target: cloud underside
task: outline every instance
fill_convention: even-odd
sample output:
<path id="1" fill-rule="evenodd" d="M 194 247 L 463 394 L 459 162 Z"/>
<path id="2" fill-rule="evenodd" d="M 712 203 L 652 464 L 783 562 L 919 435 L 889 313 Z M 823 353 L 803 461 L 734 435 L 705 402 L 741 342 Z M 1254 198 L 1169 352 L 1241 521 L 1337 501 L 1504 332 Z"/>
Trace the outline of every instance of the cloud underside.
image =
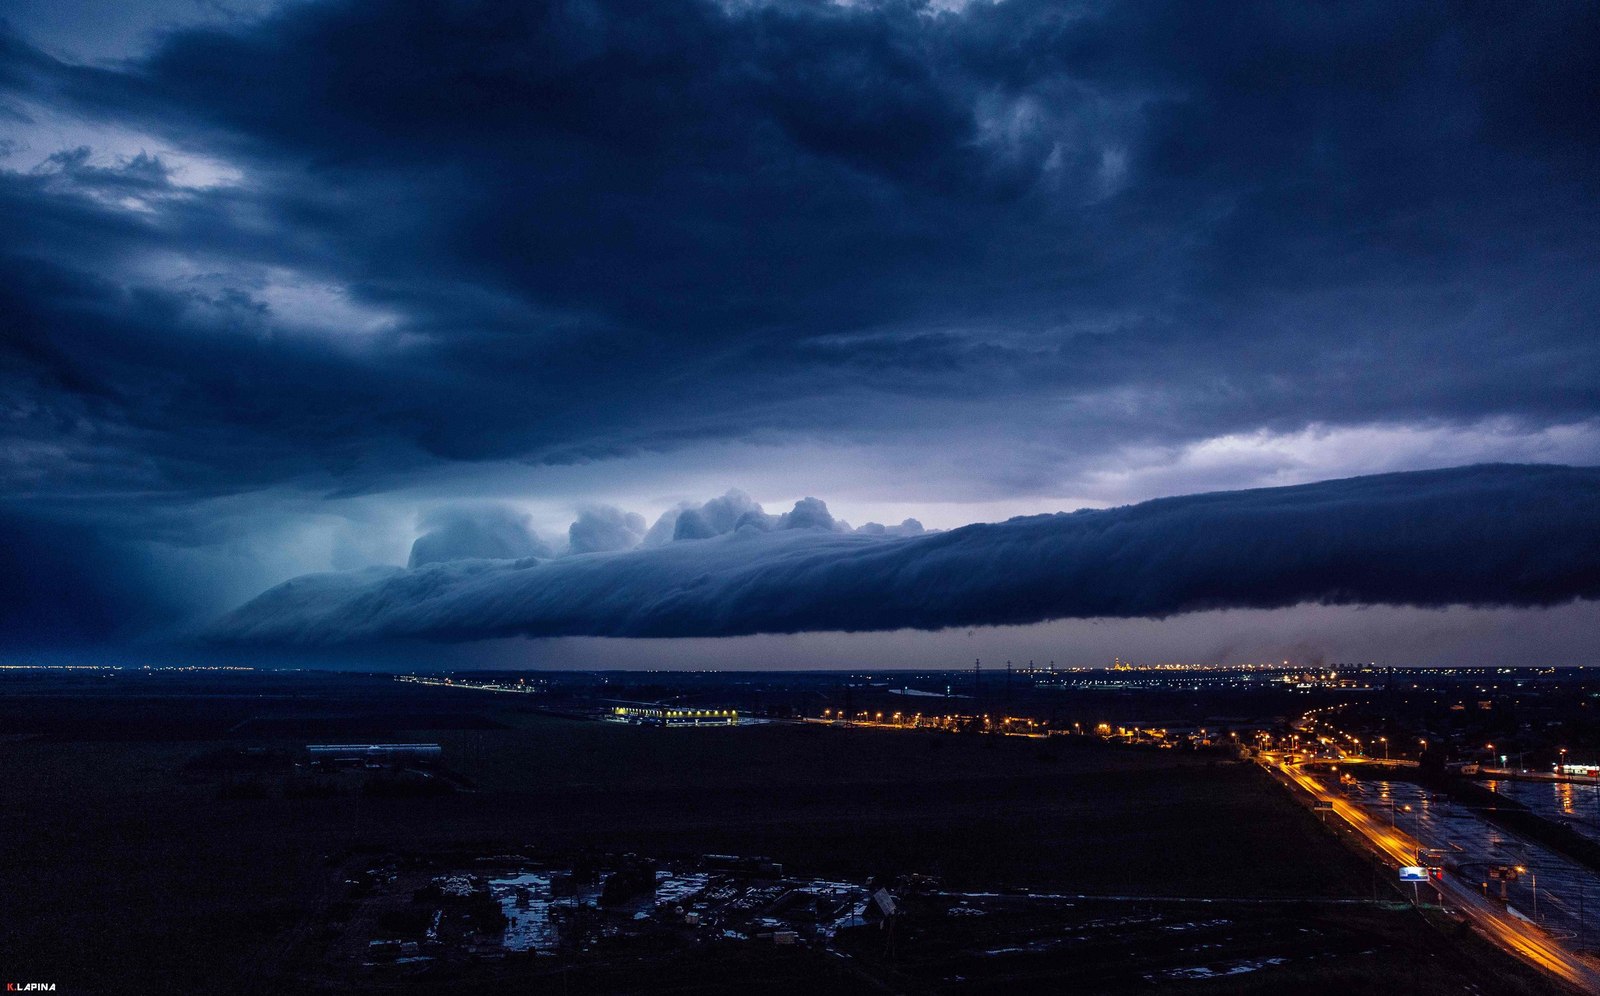
<path id="1" fill-rule="evenodd" d="M 482 560 L 302 577 L 279 585 L 215 623 L 208 636 L 221 643 L 326 645 L 408 639 L 459 641 L 506 636 L 701 637 L 815 631 L 863 631 L 1019 624 L 1066 618 L 1161 616 L 1208 609 L 1285 607 L 1301 603 L 1538 606 L 1600 596 L 1600 468 L 1486 466 L 1444 471 L 1372 476 L 1303 486 L 1162 499 L 1117 509 L 1027 517 L 924 536 L 899 537 L 802 529 L 768 532 L 741 530 L 708 539 L 562 559 Z"/>
<path id="2" fill-rule="evenodd" d="M 0 484 L 49 508 L 56 495 L 168 498 L 279 487 L 352 493 L 392 488 L 426 470 L 494 460 L 553 468 L 731 442 L 871 443 L 908 456 L 895 484 L 1004 494 L 1084 494 L 1082 474 L 1120 466 L 1129 447 L 1160 453 L 1235 434 L 1299 432 L 1309 426 L 1587 426 L 1600 410 L 1599 296 L 1591 262 L 1600 248 L 1593 86 L 1600 18 L 1592 4 L 1536 4 L 1513 17 L 1434 4 L 1215 9 L 1190 3 L 978 4 L 943 12 L 916 4 L 403 2 L 324 0 L 218 26 L 170 32 L 140 56 L 107 67 L 64 63 L 29 43 L 24 20 L 0 25 L 0 340 L 0 393 L 9 445 Z M 931 434 L 962 471 L 934 481 L 920 447 Z M 1475 451 L 1454 462 L 1552 457 Z"/>

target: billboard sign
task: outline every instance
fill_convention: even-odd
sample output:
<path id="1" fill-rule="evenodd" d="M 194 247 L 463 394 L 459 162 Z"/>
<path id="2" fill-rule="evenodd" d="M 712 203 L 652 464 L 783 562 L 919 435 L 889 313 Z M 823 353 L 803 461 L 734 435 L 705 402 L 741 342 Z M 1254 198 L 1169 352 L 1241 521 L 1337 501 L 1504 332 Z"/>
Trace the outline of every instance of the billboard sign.
<path id="1" fill-rule="evenodd" d="M 1427 882 L 1429 878 L 1427 869 L 1419 866 L 1404 866 L 1399 869 L 1399 881 L 1404 882 Z"/>

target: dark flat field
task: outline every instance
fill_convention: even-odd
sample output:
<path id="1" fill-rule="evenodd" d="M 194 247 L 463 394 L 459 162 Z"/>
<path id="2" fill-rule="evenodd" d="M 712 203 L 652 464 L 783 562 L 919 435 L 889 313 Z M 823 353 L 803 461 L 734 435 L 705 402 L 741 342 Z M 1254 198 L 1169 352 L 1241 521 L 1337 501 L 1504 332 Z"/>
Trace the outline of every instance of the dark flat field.
<path id="1" fill-rule="evenodd" d="M 84 680 L 0 678 L 1 856 L 0 968 L 7 977 L 57 981 L 63 991 L 262 992 L 304 987 L 316 971 L 318 916 L 339 895 L 347 868 L 367 853 L 636 851 L 646 855 L 759 854 L 811 872 L 856 880 L 914 872 L 936 875 L 952 890 L 1022 889 L 1127 897 L 1209 897 L 1295 900 L 1395 898 L 1372 867 L 1350 853 L 1255 768 L 1211 755 L 1017 738 L 777 724 L 713 730 L 659 730 L 549 717 L 518 696 L 406 686 L 381 678 L 329 675 L 143 676 L 136 672 Z M 1548 991 L 1519 967 L 1471 941 L 1447 939 L 1413 912 L 1352 905 L 1340 924 L 1341 952 L 1321 976 L 1356 986 L 1412 964 L 1401 955 L 1409 939 L 1432 960 L 1413 992 L 1457 992 L 1470 979 L 1482 993 Z M 386 797 L 340 790 L 298 795 L 278 768 L 234 770 L 208 761 L 247 748 L 286 750 L 346 737 L 440 742 L 455 791 L 432 796 Z M 733 991 L 748 955 L 708 956 L 695 987 L 605 970 L 568 981 L 575 991 Z M 767 966 L 778 989 L 848 988 L 836 968 L 787 954 Z M 1228 980 L 1118 979 L 1095 990 L 1236 991 Z M 1301 964 L 1255 971 L 1245 978 L 1260 992 L 1293 978 L 1297 991 L 1318 991 Z M 937 990 L 942 982 L 902 966 L 886 965 L 882 976 Z M 1459 964 L 1437 953 L 1471 947 Z"/>

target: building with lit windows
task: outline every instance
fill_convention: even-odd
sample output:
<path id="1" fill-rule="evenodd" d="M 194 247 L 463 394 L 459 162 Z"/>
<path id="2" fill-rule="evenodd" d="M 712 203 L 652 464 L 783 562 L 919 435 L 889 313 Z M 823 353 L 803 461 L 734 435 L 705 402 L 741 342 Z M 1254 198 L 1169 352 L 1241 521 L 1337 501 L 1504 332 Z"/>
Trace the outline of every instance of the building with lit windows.
<path id="1" fill-rule="evenodd" d="M 1584 776 L 1593 777 L 1600 776 L 1600 764 L 1563 763 L 1555 766 L 1556 774 L 1571 776 Z"/>
<path id="2" fill-rule="evenodd" d="M 671 727 L 733 726 L 738 725 L 738 714 L 736 710 L 726 709 L 706 709 L 648 706 L 621 706 L 613 708 L 611 717 L 613 721 L 644 725 Z"/>

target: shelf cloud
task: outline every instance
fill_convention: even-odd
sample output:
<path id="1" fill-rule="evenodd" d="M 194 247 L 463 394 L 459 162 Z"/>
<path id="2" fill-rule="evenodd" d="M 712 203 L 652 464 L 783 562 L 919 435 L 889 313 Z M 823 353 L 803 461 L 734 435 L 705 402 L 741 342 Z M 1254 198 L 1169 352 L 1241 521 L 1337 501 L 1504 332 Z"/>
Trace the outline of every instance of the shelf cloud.
<path id="1" fill-rule="evenodd" d="M 1022 624 L 1065 618 L 1153 617 L 1220 608 L 1276 608 L 1303 603 L 1408 605 L 1538 606 L 1600 596 L 1600 468 L 1479 466 L 1449 470 L 1378 475 L 1299 486 L 1167 498 L 1114 509 L 1032 516 L 913 537 L 837 529 L 820 501 L 801 502 L 787 529 L 743 528 L 626 551 L 553 559 L 475 560 L 306 576 L 281 584 L 215 622 L 207 637 L 221 643 L 325 645 L 413 638 L 456 641 L 505 636 L 697 637 L 816 631 L 866 631 Z"/>

